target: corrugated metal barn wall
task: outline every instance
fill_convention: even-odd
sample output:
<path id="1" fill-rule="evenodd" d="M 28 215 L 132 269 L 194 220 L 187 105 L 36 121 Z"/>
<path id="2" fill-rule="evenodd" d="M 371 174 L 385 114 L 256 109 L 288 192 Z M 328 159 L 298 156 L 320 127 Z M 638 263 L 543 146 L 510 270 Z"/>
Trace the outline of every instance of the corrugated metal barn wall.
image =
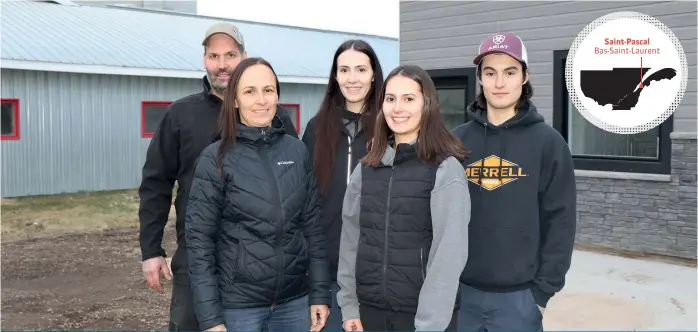
<path id="1" fill-rule="evenodd" d="M 0 73 L 1 83 L 1 98 L 19 98 L 20 139 L 15 141 L 1 141 L 1 197 L 9 197 L 135 188 L 139 185 L 142 166 L 150 139 L 141 137 L 141 101 L 173 101 L 183 96 L 201 91 L 201 81 L 194 79 L 160 78 L 28 71 L 2 69 Z M 296 103 L 301 105 L 301 130 L 315 113 L 322 99 L 325 86 L 319 85 L 281 84 L 281 103 Z"/>

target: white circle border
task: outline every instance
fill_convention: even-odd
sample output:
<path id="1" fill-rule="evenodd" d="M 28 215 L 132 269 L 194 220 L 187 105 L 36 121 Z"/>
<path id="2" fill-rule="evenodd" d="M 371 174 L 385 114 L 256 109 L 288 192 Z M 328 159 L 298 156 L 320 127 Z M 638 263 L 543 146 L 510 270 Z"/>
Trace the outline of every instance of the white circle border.
<path id="1" fill-rule="evenodd" d="M 578 34 L 570 48 L 567 56 L 565 68 L 565 76 L 568 94 L 571 101 L 582 115 L 585 118 L 595 126 L 606 131 L 618 134 L 635 134 L 644 132 L 652 129 L 660 125 L 673 114 L 683 98 L 687 86 L 688 74 L 686 55 L 680 42 L 671 29 L 657 19 L 651 16 L 642 13 L 629 11 L 611 13 L 598 18 L 589 24 Z M 631 127 L 626 127 L 609 124 L 595 117 L 591 112 L 587 111 L 577 94 L 574 84 L 573 73 L 573 62 L 579 46 L 590 33 L 595 29 L 605 23 L 617 19 L 637 19 L 652 24 L 664 33 L 669 37 L 678 54 L 681 65 L 681 78 L 679 90 L 673 101 L 664 112 L 660 114 L 657 118 L 647 123 Z"/>

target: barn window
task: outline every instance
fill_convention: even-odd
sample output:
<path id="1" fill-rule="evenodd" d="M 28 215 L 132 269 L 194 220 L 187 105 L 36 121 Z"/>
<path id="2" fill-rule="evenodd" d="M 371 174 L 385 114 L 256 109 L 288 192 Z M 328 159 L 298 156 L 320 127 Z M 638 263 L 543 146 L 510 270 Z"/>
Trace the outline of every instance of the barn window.
<path id="1" fill-rule="evenodd" d="M 19 140 L 20 135 L 19 132 L 20 127 L 19 124 L 19 99 L 1 99 L 1 116 L 0 120 L 1 134 L 0 139 L 5 140 Z"/>
<path id="2" fill-rule="evenodd" d="M 168 101 L 142 101 L 142 112 L 141 116 L 142 120 L 141 130 L 143 138 L 148 138 L 152 137 L 160 124 L 162 118 L 167 111 L 169 105 L 172 103 Z"/>

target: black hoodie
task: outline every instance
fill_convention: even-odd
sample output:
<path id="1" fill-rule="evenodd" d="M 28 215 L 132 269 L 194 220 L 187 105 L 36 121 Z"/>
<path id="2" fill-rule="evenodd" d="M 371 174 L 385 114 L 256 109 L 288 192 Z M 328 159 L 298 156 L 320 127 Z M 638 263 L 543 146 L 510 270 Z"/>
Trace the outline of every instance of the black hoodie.
<path id="1" fill-rule="evenodd" d="M 334 163 L 332 168 L 333 172 L 327 193 L 321 197 L 322 215 L 320 219 L 325 231 L 327 252 L 332 280 L 336 281 L 340 240 L 342 225 L 342 205 L 350 175 L 360 160 L 366 153 L 366 137 L 365 124 L 362 123 L 360 115 L 344 109 L 342 119 L 342 126 L 340 130 L 340 136 L 336 145 Z M 316 117 L 313 117 L 307 124 L 302 140 L 306 145 L 312 161 L 314 160 L 316 140 Z"/>
<path id="2" fill-rule="evenodd" d="M 568 146 L 560 134 L 545 122 L 543 118 L 530 103 L 524 104 L 512 118 L 497 127 L 488 122 L 486 111 L 478 108 L 475 102 L 468 106 L 468 114 L 473 120 L 454 129 L 454 134 L 459 137 L 472 153 L 463 163 L 468 178 L 472 208 L 469 238 L 469 259 L 460 279 L 463 283 L 483 291 L 506 292 L 530 288 L 537 304 L 544 307 L 552 296 L 563 288 L 566 274 L 570 265 L 576 230 L 576 187 L 573 162 Z"/>

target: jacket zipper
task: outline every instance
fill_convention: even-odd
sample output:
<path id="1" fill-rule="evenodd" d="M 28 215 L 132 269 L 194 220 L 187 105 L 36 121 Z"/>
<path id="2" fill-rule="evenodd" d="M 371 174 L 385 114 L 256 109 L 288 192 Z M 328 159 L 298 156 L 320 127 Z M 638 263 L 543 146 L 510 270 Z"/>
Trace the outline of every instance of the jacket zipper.
<path id="1" fill-rule="evenodd" d="M 274 198 L 274 206 L 277 206 L 281 217 L 277 220 L 275 246 L 275 252 L 278 264 L 277 267 L 277 277 L 276 288 L 274 298 L 272 305 L 276 305 L 282 284 L 284 265 L 284 258 L 283 249 L 281 245 L 281 239 L 283 232 L 283 222 L 285 219 L 283 213 L 278 185 L 276 178 L 271 167 L 266 145 L 262 145 L 259 151 L 263 161 L 263 166 L 272 187 L 272 192 L 275 193 Z M 266 131 L 262 128 L 262 135 L 265 143 L 267 142 Z"/>
<path id="2" fill-rule="evenodd" d="M 424 255 L 424 249 L 422 248 L 420 248 L 420 259 L 422 278 L 422 282 L 426 281 L 425 280 L 425 272 Z"/>
<path id="3" fill-rule="evenodd" d="M 391 166 L 391 173 L 389 183 L 388 194 L 386 206 L 385 225 L 384 253 L 383 270 L 383 286 L 384 298 L 386 301 L 386 306 L 388 297 L 387 294 L 387 267 L 388 245 L 389 218 L 390 214 L 390 204 L 392 187 L 394 170 L 394 166 Z"/>
<path id="4" fill-rule="evenodd" d="M 351 170 L 352 160 L 352 140 L 350 136 L 347 136 L 348 144 L 348 149 L 347 168 L 347 176 L 346 180 L 348 185 L 350 181 L 350 177 L 352 169 Z"/>

